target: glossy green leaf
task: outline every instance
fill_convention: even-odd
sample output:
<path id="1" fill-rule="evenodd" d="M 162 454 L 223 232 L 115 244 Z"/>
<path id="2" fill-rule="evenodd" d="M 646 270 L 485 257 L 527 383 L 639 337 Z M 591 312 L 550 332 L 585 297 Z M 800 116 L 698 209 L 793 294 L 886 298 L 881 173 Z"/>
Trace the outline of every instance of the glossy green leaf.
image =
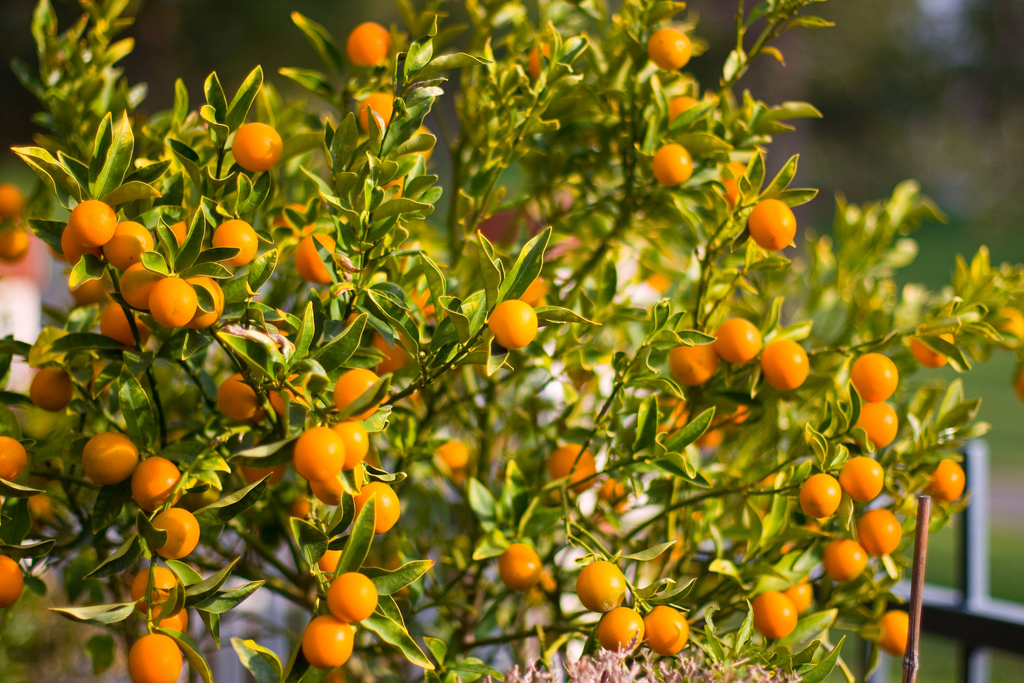
<path id="1" fill-rule="evenodd" d="M 506 276 L 499 289 L 499 301 L 520 298 L 540 274 L 544 260 L 544 254 L 551 236 L 552 229 L 548 227 L 525 244 L 519 255 L 516 262 Z"/>
<path id="2" fill-rule="evenodd" d="M 379 595 L 393 595 L 414 582 L 433 567 L 434 562 L 430 560 L 408 562 L 395 570 L 390 570 L 374 567 L 365 567 L 360 570 L 372 580 Z"/>
<path id="3" fill-rule="evenodd" d="M 802 683 L 820 683 L 828 678 L 837 664 L 841 649 L 846 636 L 843 636 L 829 654 L 820 662 L 802 674 L 801 679 Z"/>
<path id="4" fill-rule="evenodd" d="M 307 564 L 313 566 L 323 557 L 328 548 L 328 538 L 322 531 L 303 519 L 292 517 L 289 521 L 293 535 Z"/>
<path id="5" fill-rule="evenodd" d="M 311 354 L 311 358 L 318 361 L 328 375 L 341 367 L 350 359 L 359 346 L 367 319 L 366 314 L 360 314 L 337 336 Z"/>
<path id="6" fill-rule="evenodd" d="M 195 605 L 196 609 L 213 614 L 220 614 L 232 610 L 265 584 L 264 580 L 249 582 L 235 588 L 219 590 L 209 597 Z"/>
<path id="7" fill-rule="evenodd" d="M 241 126 L 245 119 L 253 102 L 258 94 L 263 82 L 262 67 L 258 66 L 249 73 L 227 107 L 225 121 L 232 132 Z"/>
<path id="8" fill-rule="evenodd" d="M 134 149 L 134 137 L 126 110 L 122 115 L 120 123 L 112 132 L 112 137 L 109 144 L 100 149 L 100 140 L 97 141 L 97 147 L 94 151 L 95 156 L 90 167 L 90 183 L 93 197 L 105 197 L 120 186 L 129 167 Z M 110 116 L 108 112 L 105 122 L 109 126 Z"/>
<path id="9" fill-rule="evenodd" d="M 119 573 L 129 568 L 141 553 L 141 543 L 137 533 L 129 536 L 119 548 L 84 577 L 87 578 L 100 578 Z"/>
<path id="10" fill-rule="evenodd" d="M 280 661 L 274 652 L 258 644 L 253 639 L 244 639 L 234 636 L 231 640 L 232 646 L 244 667 L 251 673 L 257 683 L 278 683 L 283 673 L 283 668 Z"/>
<path id="11" fill-rule="evenodd" d="M 467 497 L 470 507 L 476 515 L 478 521 L 485 530 L 492 529 L 497 521 L 496 501 L 492 493 L 481 483 L 475 478 L 470 478 L 467 485 Z"/>
<path id="12" fill-rule="evenodd" d="M 374 536 L 376 520 L 376 493 L 374 493 L 357 514 L 337 567 L 337 574 L 358 570 L 364 563 Z"/>
<path id="13" fill-rule="evenodd" d="M 231 575 L 240 558 L 236 558 L 219 571 L 204 580 L 189 586 L 185 592 L 185 607 L 193 607 L 203 603 L 216 593 Z"/>
<path id="14" fill-rule="evenodd" d="M 157 433 L 154 412 L 149 396 L 139 381 L 125 366 L 121 372 L 119 379 L 118 396 L 120 408 L 126 422 L 130 438 L 136 445 L 144 445 L 152 443 Z"/>
<path id="15" fill-rule="evenodd" d="M 144 511 L 138 510 L 136 516 L 136 528 L 141 538 L 145 540 L 147 547 L 152 551 L 161 548 L 166 544 L 168 536 L 168 532 L 154 527 Z"/>
<path id="16" fill-rule="evenodd" d="M 671 451 L 680 451 L 693 443 L 705 433 L 713 420 L 715 409 L 716 408 L 712 407 L 705 410 L 690 422 L 682 429 L 677 432 L 664 442 L 665 448 Z"/>
<path id="17" fill-rule="evenodd" d="M 224 525 L 256 504 L 263 495 L 269 484 L 270 474 L 257 481 L 211 504 L 198 510 L 194 514 L 201 527 Z"/>
<path id="18" fill-rule="evenodd" d="M 98 625 L 106 625 L 122 621 L 132 614 L 136 606 L 134 602 L 78 607 L 69 607 L 51 608 L 49 610 L 73 621 Z"/>
<path id="19" fill-rule="evenodd" d="M 675 540 L 653 546 L 642 551 L 622 556 L 624 559 L 644 562 L 652 560 L 658 557 L 675 544 Z"/>
<path id="20" fill-rule="evenodd" d="M 363 620 L 360 625 L 370 631 L 376 634 L 385 642 L 399 649 L 408 661 L 424 669 L 432 671 L 435 667 L 408 633 L 404 626 L 378 613 L 375 613 L 368 618 Z"/>

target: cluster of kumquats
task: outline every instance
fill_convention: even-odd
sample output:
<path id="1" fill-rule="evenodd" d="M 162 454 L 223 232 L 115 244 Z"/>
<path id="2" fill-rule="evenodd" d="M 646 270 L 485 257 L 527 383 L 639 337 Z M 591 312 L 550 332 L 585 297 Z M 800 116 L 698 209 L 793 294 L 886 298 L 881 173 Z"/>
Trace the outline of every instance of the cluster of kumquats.
<path id="1" fill-rule="evenodd" d="M 30 241 L 30 233 L 23 220 L 23 214 L 26 204 L 26 199 L 18 186 L 10 183 L 2 183 L 0 187 L 0 262 L 9 263 L 15 263 L 21 261 L 28 252 Z"/>
<path id="2" fill-rule="evenodd" d="M 823 20 L 798 14 L 811 0 L 777 3 L 751 53 L 730 55 L 717 92 L 682 71 L 706 50 L 692 23 L 670 22 L 683 4 L 627 0 L 606 18 L 602 50 L 588 50 L 597 13 L 555 0 L 541 3 L 545 26 L 533 26 L 515 3 L 472 3 L 475 54 L 440 52 L 458 32 L 439 28 L 439 12 L 402 7 L 409 34 L 371 22 L 356 26 L 341 49 L 325 28 L 296 13 L 292 18 L 324 61 L 327 70 L 282 69 L 281 73 L 330 105 L 330 115 L 289 103 L 255 69 L 229 102 L 215 73 L 205 83 L 206 104 L 192 113 L 182 84 L 172 112 L 134 119 L 129 96 L 93 122 L 52 118 L 54 147 L 15 150 L 54 192 L 25 197 L 14 186 L 0 185 L 0 261 L 23 258 L 33 229 L 66 264 L 74 307 L 30 344 L 0 339 L 0 361 L 22 356 L 37 370 L 26 396 L 0 409 L 0 608 L 11 607 L 45 569 L 82 559 L 76 580 L 109 578 L 115 598 L 127 586 L 130 602 L 57 608 L 72 620 L 108 626 L 128 645 L 127 670 L 134 683 L 175 683 L 185 666 L 212 683 L 199 637 L 220 647 L 220 617 L 264 587 L 310 614 L 291 655 L 282 658 L 250 639 L 232 639 L 241 661 L 259 681 L 320 679 L 402 681 L 418 666 L 431 683 L 478 679 L 514 657 L 566 655 L 571 640 L 632 656 L 640 647 L 668 658 L 690 646 L 822 680 L 841 659 L 829 629 L 853 630 L 895 655 L 907 647 L 907 615 L 884 604 L 904 568 L 915 494 L 929 491 L 947 516 L 962 508 L 965 480 L 955 449 L 984 430 L 958 382 L 908 380 L 918 367 L 967 369 L 996 345 L 1017 349 L 1024 338 L 1022 269 L 959 261 L 951 297 L 894 294 L 895 241 L 938 212 L 909 185 L 884 204 L 840 207 L 833 235 L 799 234 L 795 212 L 815 191 L 791 188 L 795 157 L 772 179 L 765 178 L 765 153 L 786 119 L 819 115 L 803 102 L 774 107 L 731 93 L 736 81 L 785 26 L 817 27 Z M 26 85 L 50 108 L 117 76 L 93 70 L 116 62 L 111 32 L 125 3 L 100 3 L 111 16 L 84 24 L 94 60 L 61 60 L 81 49 L 75 31 L 58 35 L 47 0 L 40 0 L 35 28 L 48 60 Z M 433 216 L 442 190 L 428 168 L 436 139 L 423 120 L 456 70 L 461 134 L 445 141 L 453 162 L 448 219 Z M 489 239 L 505 212 L 526 235 Z M 31 411 L 45 411 L 57 429 L 31 430 Z M 531 180 L 517 189 L 501 186 L 506 169 Z M 739 45 L 760 14 L 739 22 Z M 514 28 L 505 38 L 493 34 L 499 18 Z"/>

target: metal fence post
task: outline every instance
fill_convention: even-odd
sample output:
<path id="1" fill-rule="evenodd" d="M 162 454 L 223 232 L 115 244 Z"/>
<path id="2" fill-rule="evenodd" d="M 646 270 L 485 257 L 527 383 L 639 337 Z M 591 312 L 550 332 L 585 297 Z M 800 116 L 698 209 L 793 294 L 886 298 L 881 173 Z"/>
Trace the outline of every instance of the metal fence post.
<path id="1" fill-rule="evenodd" d="M 964 604 L 965 609 L 973 609 L 983 606 L 990 596 L 989 579 L 989 452 L 987 441 L 975 440 L 967 443 L 965 447 L 965 468 L 967 487 L 971 497 L 971 503 L 963 512 L 962 539 L 962 552 L 961 556 Z"/>
<path id="2" fill-rule="evenodd" d="M 965 469 L 967 488 L 971 496 L 971 503 L 963 512 L 961 555 L 961 564 L 963 588 L 963 610 L 969 611 L 983 608 L 990 597 L 989 512 L 989 444 L 983 440 L 972 440 L 965 445 Z M 965 647 L 963 658 L 964 678 L 965 683 L 989 683 L 989 652 L 987 648 Z"/>

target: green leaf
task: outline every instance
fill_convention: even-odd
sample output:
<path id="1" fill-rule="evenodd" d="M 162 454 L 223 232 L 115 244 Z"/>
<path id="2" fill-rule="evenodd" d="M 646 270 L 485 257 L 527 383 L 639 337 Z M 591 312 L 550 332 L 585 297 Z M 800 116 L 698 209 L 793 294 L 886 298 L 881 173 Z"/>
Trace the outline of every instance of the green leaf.
<path id="1" fill-rule="evenodd" d="M 837 608 L 802 616 L 799 620 L 796 627 L 790 634 L 776 642 L 776 647 L 783 647 L 792 652 L 799 651 L 813 640 L 818 639 L 830 628 L 835 621 L 838 614 Z"/>
<path id="2" fill-rule="evenodd" d="M 769 186 L 763 193 L 760 198 L 761 201 L 776 197 L 788 187 L 796 173 L 798 161 L 798 155 L 793 155 L 782 168 Z"/>
<path id="3" fill-rule="evenodd" d="M 728 576 L 736 580 L 739 585 L 745 589 L 749 588 L 742 580 L 735 565 L 731 561 L 723 559 L 717 559 L 712 561 L 708 567 L 708 571 Z"/>
<path id="4" fill-rule="evenodd" d="M 114 189 L 102 196 L 100 200 L 112 207 L 128 202 L 162 197 L 162 193 L 154 187 L 146 183 L 135 180 L 131 180 Z"/>
<path id="5" fill-rule="evenodd" d="M 215 502 L 196 511 L 195 516 L 201 527 L 224 525 L 253 506 L 259 501 L 269 484 L 270 474 L 266 477 Z"/>
<path id="6" fill-rule="evenodd" d="M 359 347 L 360 342 L 367 320 L 368 315 L 364 313 L 359 315 L 338 335 L 327 344 L 314 351 L 311 355 L 312 359 L 318 361 L 326 373 L 330 374 L 345 364 Z"/>
<path id="7" fill-rule="evenodd" d="M 140 260 L 146 270 L 164 275 L 170 275 L 169 265 L 163 255 L 155 251 L 147 251 L 140 254 Z"/>
<path id="8" fill-rule="evenodd" d="M 291 517 L 289 521 L 293 535 L 306 562 L 311 566 L 315 565 L 324 555 L 328 549 L 329 539 L 321 530 L 302 519 Z"/>
<path id="9" fill-rule="evenodd" d="M 638 411 L 636 431 L 633 447 L 634 452 L 641 451 L 654 442 L 657 433 L 658 421 L 658 402 L 656 394 L 652 394 L 643 400 Z"/>
<path id="10" fill-rule="evenodd" d="M 428 35 L 420 38 L 416 40 L 410 45 L 405 58 L 403 70 L 404 79 L 407 83 L 413 81 L 417 75 L 427 64 L 430 60 L 433 54 L 433 45 L 432 38 L 436 33 L 436 27 L 437 19 L 435 15 L 434 22 L 434 30 Z"/>
<path id="11" fill-rule="evenodd" d="M 278 261 L 279 253 L 276 248 L 266 252 L 255 259 L 250 265 L 247 280 L 249 288 L 252 292 L 258 292 L 261 287 L 267 282 L 272 275 Z"/>
<path id="12" fill-rule="evenodd" d="M 470 507 L 476 515 L 478 521 L 485 530 L 493 529 L 497 521 L 496 503 L 493 495 L 490 490 L 475 478 L 470 478 L 467 485 L 467 496 Z"/>
<path id="13" fill-rule="evenodd" d="M 152 183 L 164 176 L 166 172 L 170 167 L 173 162 L 169 159 L 165 159 L 158 161 L 152 161 L 143 159 L 139 159 L 134 166 L 134 170 L 126 176 L 126 181 L 123 187 L 133 181 L 138 181 L 142 184 L 147 184 Z"/>
<path id="14" fill-rule="evenodd" d="M 350 534 L 343 549 L 337 568 L 338 574 L 357 570 L 362 567 L 368 554 L 374 535 L 376 519 L 376 493 L 374 493 L 360 511 L 355 520 Z"/>
<path id="15" fill-rule="evenodd" d="M 278 68 L 278 73 L 295 83 L 308 92 L 332 103 L 336 101 L 336 94 L 327 77 L 322 72 L 314 70 L 288 67 Z"/>
<path id="16" fill-rule="evenodd" d="M 291 18 L 294 23 L 306 36 L 325 64 L 337 74 L 344 70 L 345 63 L 338 48 L 329 32 L 322 26 L 310 20 L 298 12 L 292 12 Z"/>
<path id="17" fill-rule="evenodd" d="M 749 640 L 753 632 L 753 620 L 754 612 L 752 606 L 749 601 L 746 601 L 747 608 L 745 617 L 738 632 L 732 647 L 732 651 L 734 655 L 738 655 Z"/>
<path id="18" fill-rule="evenodd" d="M 501 555 L 509 547 L 510 543 L 508 539 L 500 529 L 495 528 L 479 539 L 473 552 L 472 559 L 476 561 L 487 559 Z"/>
<path id="19" fill-rule="evenodd" d="M 669 604 L 674 601 L 676 601 L 688 594 L 696 582 L 696 578 L 692 578 L 684 583 L 675 585 L 671 588 L 657 594 L 652 598 L 648 600 L 654 604 Z"/>
<path id="20" fill-rule="evenodd" d="M 227 103 L 225 94 L 216 72 L 211 72 L 204 84 L 204 91 L 206 98 L 208 104 L 212 110 L 213 116 L 206 120 L 211 123 L 225 124 L 227 113 Z"/>
<path id="21" fill-rule="evenodd" d="M 108 148 L 102 150 L 98 149 L 101 140 L 97 140 L 97 147 L 94 151 L 95 156 L 90 167 L 90 183 L 93 197 L 104 197 L 111 193 L 120 186 L 129 167 L 134 149 L 134 138 L 129 120 L 127 111 L 123 111 L 121 121 L 115 132 Z M 103 121 L 109 126 L 110 114 Z M 98 158 L 102 164 L 96 163 Z"/>
<path id="22" fill-rule="evenodd" d="M 717 629 L 713 621 L 712 615 L 718 608 L 713 605 L 707 607 L 705 611 L 705 624 L 704 631 L 706 642 L 706 652 L 716 665 L 724 660 L 724 651 L 720 640 L 717 636 Z"/>
<path id="23" fill-rule="evenodd" d="M 683 146 L 696 158 L 718 155 L 729 151 L 733 148 L 728 142 L 712 134 L 704 132 L 694 132 L 676 136 L 677 142 Z"/>
<path id="24" fill-rule="evenodd" d="M 58 25 L 57 15 L 54 11 L 50 0 L 38 0 L 32 15 L 31 32 L 35 42 L 38 54 L 45 55 L 48 47 L 56 36 Z"/>
<path id="25" fill-rule="evenodd" d="M 106 271 L 105 265 L 97 257 L 89 253 L 85 253 L 72 269 L 69 279 L 69 290 L 74 291 L 86 282 L 101 279 Z"/>
<path id="26" fill-rule="evenodd" d="M 316 329 L 313 302 L 308 301 L 303 313 L 302 322 L 294 341 L 295 347 L 291 355 L 295 359 L 303 359 L 306 355 L 313 338 Z"/>
<path id="27" fill-rule="evenodd" d="M 445 71 L 464 68 L 468 66 L 491 64 L 488 60 L 475 56 L 464 53 L 453 53 L 439 56 L 431 60 L 430 62 L 417 76 L 419 80 L 425 80 L 432 78 Z"/>
<path id="28" fill-rule="evenodd" d="M 668 586 L 673 586 L 676 582 L 672 579 L 667 577 L 663 577 L 646 586 L 637 588 L 635 592 L 636 597 L 646 600 L 650 600 L 662 590 Z"/>
<path id="29" fill-rule="evenodd" d="M 199 611 L 200 616 L 208 633 L 210 634 L 216 648 L 220 649 L 220 627 L 221 619 L 220 614 L 203 611 Z"/>
<path id="30" fill-rule="evenodd" d="M 254 640 L 232 637 L 231 643 L 244 667 L 252 674 L 257 683 L 278 683 L 283 673 L 283 668 L 280 661 L 274 652 L 258 644 Z"/>
<path id="31" fill-rule="evenodd" d="M 132 614 L 136 606 L 134 602 L 121 603 L 81 607 L 72 607 L 50 608 L 51 611 L 71 620 L 79 622 L 100 625 L 106 625 L 122 621 Z"/>
<path id="32" fill-rule="evenodd" d="M 126 539 L 118 549 L 83 578 L 101 578 L 122 572 L 130 567 L 141 553 L 141 545 L 138 533 L 134 533 Z"/>
<path id="33" fill-rule="evenodd" d="M 267 467 L 289 462 L 293 456 L 291 450 L 285 447 L 297 440 L 298 435 L 286 439 L 265 443 L 238 452 L 232 457 L 240 459 L 243 466 L 260 467 Z"/>
<path id="34" fill-rule="evenodd" d="M 268 173 L 262 173 L 258 175 L 247 196 L 239 198 L 236 202 L 235 212 L 240 216 L 246 217 L 253 214 L 265 203 L 269 196 L 272 189 L 272 176 Z M 238 178 L 246 178 L 246 174 L 239 174 Z"/>
<path id="35" fill-rule="evenodd" d="M 653 25 L 664 19 L 667 19 L 684 10 L 685 6 L 685 2 L 675 2 L 664 0 L 659 2 L 653 3 L 646 13 L 645 18 L 649 25 Z"/>
<path id="36" fill-rule="evenodd" d="M 236 558 L 215 574 L 199 582 L 188 587 L 185 592 L 185 607 L 194 607 L 204 602 L 214 595 L 227 580 L 230 576 L 234 567 L 238 562 L 240 558 Z"/>
<path id="37" fill-rule="evenodd" d="M 214 247 L 203 250 L 196 258 L 195 264 L 209 263 L 226 261 L 235 257 L 239 252 L 238 247 Z"/>
<path id="38" fill-rule="evenodd" d="M 514 459 L 509 459 L 505 469 L 504 482 L 502 488 L 498 510 L 498 519 L 509 519 L 514 520 L 527 510 L 533 488 L 526 480 L 524 473 Z"/>
<path id="39" fill-rule="evenodd" d="M 437 264 L 424 253 L 420 253 L 419 258 L 424 268 L 424 273 L 430 294 L 431 302 L 435 307 L 435 311 L 440 312 L 444 308 L 441 303 L 440 298 L 446 295 L 446 279 Z"/>
<path id="40" fill-rule="evenodd" d="M 553 230 L 550 226 L 526 243 L 520 252 L 516 262 L 503 281 L 499 289 L 499 302 L 512 299 L 517 299 L 522 296 L 539 275 L 543 266 L 545 252 Z"/>
<path id="41" fill-rule="evenodd" d="M 806 28 L 817 29 L 834 27 L 835 23 L 820 17 L 808 15 L 794 17 L 790 22 L 789 28 Z"/>
<path id="42" fill-rule="evenodd" d="M 410 562 L 396 569 L 391 571 L 377 567 L 365 567 L 360 571 L 371 579 L 380 595 L 393 595 L 414 582 L 433 567 L 434 562 L 430 560 L 422 560 Z"/>
<path id="43" fill-rule="evenodd" d="M 60 204 L 70 210 L 74 205 L 71 199 L 75 202 L 82 202 L 84 195 L 82 189 L 78 181 L 67 167 L 56 159 L 45 149 L 38 147 L 11 148 L 48 186 L 52 194 L 56 196 Z"/>
<path id="44" fill-rule="evenodd" d="M 245 119 L 253 102 L 258 94 L 263 82 L 263 74 L 261 66 L 257 66 L 248 75 L 236 93 L 227 109 L 226 122 L 232 132 L 241 126 Z"/>
<path id="45" fill-rule="evenodd" d="M 119 404 L 127 425 L 129 435 L 133 443 L 139 446 L 144 446 L 153 442 L 157 433 L 153 407 L 148 395 L 137 378 L 124 366 L 120 372 L 118 394 Z"/>
<path id="46" fill-rule="evenodd" d="M 438 662 L 443 665 L 447 655 L 448 647 L 446 643 L 441 639 L 425 636 L 424 640 L 431 653 Z"/>
<path id="47" fill-rule="evenodd" d="M 478 244 L 478 259 L 480 266 L 480 271 L 484 284 L 484 288 L 487 306 L 492 307 L 497 303 L 498 287 L 501 281 L 501 271 L 497 262 L 493 246 L 479 230 L 476 235 Z"/>
<path id="48" fill-rule="evenodd" d="M 538 320 L 538 325 L 542 327 L 551 324 L 578 324 L 599 325 L 599 323 L 589 320 L 569 309 L 555 306 L 542 306 L 534 309 L 536 315 Z"/>
<path id="49" fill-rule="evenodd" d="M 701 413 L 683 428 L 669 438 L 664 444 L 665 448 L 671 451 L 680 451 L 693 443 L 704 434 L 712 422 L 716 408 L 712 406 Z"/>
<path id="50" fill-rule="evenodd" d="M 478 658 L 472 657 L 469 657 L 459 660 L 448 667 L 448 671 L 464 674 L 475 674 L 491 676 L 493 680 L 503 681 L 504 679 L 501 673 Z"/>
<path id="51" fill-rule="evenodd" d="M 131 500 L 131 477 L 118 484 L 101 487 L 94 502 L 92 512 L 92 530 L 94 534 L 98 534 L 115 521 L 120 514 L 124 505 Z"/>
<path id="52" fill-rule="evenodd" d="M 20 498 L 28 498 L 46 492 L 42 490 L 28 487 L 2 479 L 0 479 L 0 493 L 3 497 Z"/>
<path id="53" fill-rule="evenodd" d="M 205 600 L 195 605 L 196 609 L 205 612 L 216 614 L 224 613 L 234 608 L 267 582 L 263 580 L 249 582 L 235 588 L 219 590 Z"/>
<path id="54" fill-rule="evenodd" d="M 410 662 L 429 671 L 433 671 L 435 667 L 412 638 L 404 626 L 393 620 L 379 613 L 375 613 L 368 618 L 363 620 L 360 625 L 376 634 L 385 642 L 399 649 Z"/>
<path id="55" fill-rule="evenodd" d="M 180 271 L 186 270 L 194 264 L 202 250 L 207 230 L 207 223 L 204 211 L 197 211 L 190 223 L 186 238 L 176 256 L 175 261 L 176 268 Z"/>
<path id="56" fill-rule="evenodd" d="M 739 188 L 745 200 L 749 197 L 759 195 L 765 176 L 765 166 L 763 153 L 759 151 L 748 165 L 739 183 Z"/>
<path id="57" fill-rule="evenodd" d="M 273 366 L 284 363 L 284 358 L 280 351 L 268 337 L 264 339 L 251 333 L 250 336 L 240 336 L 222 331 L 217 331 L 217 337 L 239 357 L 246 362 L 246 364 L 261 381 L 272 379 L 277 375 Z"/>
<path id="58" fill-rule="evenodd" d="M 167 560 L 166 563 L 171 570 L 173 571 L 186 587 L 193 585 L 202 581 L 204 577 L 186 563 L 178 560 Z"/>
<path id="59" fill-rule="evenodd" d="M 42 541 L 20 545 L 9 545 L 0 541 L 0 551 L 5 555 L 18 559 L 35 559 L 43 557 L 49 553 L 55 544 L 54 538 Z"/>
<path id="60" fill-rule="evenodd" d="M 413 153 L 420 153 L 425 152 L 434 148 L 437 139 L 434 135 L 427 133 L 422 133 L 414 135 L 397 147 L 394 151 L 396 156 L 402 156 Z M 434 178 L 435 180 L 430 182 L 436 182 L 436 176 L 420 176 L 420 178 Z"/>
<path id="61" fill-rule="evenodd" d="M 404 197 L 397 197 L 381 204 L 372 214 L 372 222 L 377 223 L 387 219 L 405 213 L 419 212 L 426 215 L 433 211 L 433 205 L 412 200 Z"/>
<path id="62" fill-rule="evenodd" d="M 801 679 L 802 683 L 820 683 L 829 677 L 837 663 L 840 652 L 846 636 L 843 636 L 830 653 L 819 663 L 809 670 L 802 674 Z"/>
<path id="63" fill-rule="evenodd" d="M 168 536 L 168 532 L 164 530 L 156 529 L 143 510 L 138 510 L 136 516 L 136 527 L 139 534 L 146 542 L 149 549 L 155 552 L 156 549 L 161 548 L 166 544 Z"/>
<path id="64" fill-rule="evenodd" d="M 383 402 L 388 396 L 390 391 L 391 375 L 379 379 L 369 388 L 337 414 L 340 420 L 344 420 L 354 415 L 358 415 L 365 412 L 369 409 L 374 408 Z"/>
<path id="65" fill-rule="evenodd" d="M 659 544 L 638 552 L 622 556 L 624 559 L 644 562 L 652 560 L 662 555 L 665 551 L 676 543 L 676 539 L 671 541 Z"/>
<path id="66" fill-rule="evenodd" d="M 217 263 L 201 263 L 190 267 L 178 273 L 178 276 L 182 278 L 188 278 L 200 276 L 205 276 L 217 279 L 228 279 L 232 277 L 232 272 L 224 266 Z"/>

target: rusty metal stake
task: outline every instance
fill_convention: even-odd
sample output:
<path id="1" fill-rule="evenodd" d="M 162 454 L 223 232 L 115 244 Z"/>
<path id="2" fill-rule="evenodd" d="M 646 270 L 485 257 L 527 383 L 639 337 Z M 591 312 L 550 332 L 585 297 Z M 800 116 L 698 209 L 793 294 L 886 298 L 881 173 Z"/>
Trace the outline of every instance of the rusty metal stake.
<path id="1" fill-rule="evenodd" d="M 919 666 L 919 645 L 924 583 L 927 554 L 927 547 L 931 506 L 931 496 L 921 495 L 918 499 L 918 505 L 910 596 L 909 613 L 908 641 L 903 661 L 903 674 L 902 683 L 916 683 Z"/>

